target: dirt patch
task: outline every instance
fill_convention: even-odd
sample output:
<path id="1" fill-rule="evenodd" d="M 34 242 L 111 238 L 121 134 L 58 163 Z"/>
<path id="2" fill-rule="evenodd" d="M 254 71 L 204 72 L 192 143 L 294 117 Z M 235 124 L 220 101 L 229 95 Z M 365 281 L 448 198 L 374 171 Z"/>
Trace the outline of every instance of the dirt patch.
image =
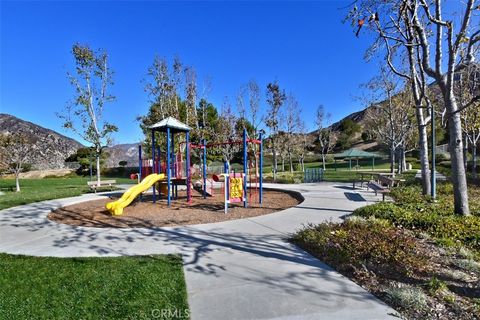
<path id="1" fill-rule="evenodd" d="M 123 216 L 112 216 L 105 208 L 105 204 L 121 196 L 113 197 L 106 199 L 85 202 L 60 208 L 50 213 L 47 217 L 53 221 L 65 224 L 90 227 L 114 227 L 123 228 L 130 227 L 134 228 L 141 227 L 156 227 L 186 225 L 219 222 L 228 220 L 239 219 L 263 215 L 295 206 L 304 200 L 299 194 L 287 192 L 270 190 L 264 190 L 263 197 L 263 203 L 260 207 L 256 198 L 249 199 L 249 208 L 243 208 L 243 203 L 231 204 L 227 214 L 224 213 L 223 195 L 219 189 L 213 197 L 204 198 L 194 191 L 191 203 L 186 203 L 186 191 L 179 191 L 179 196 L 177 200 L 172 200 L 171 208 L 168 208 L 165 198 L 153 204 L 151 196 L 143 197 L 143 202 L 138 199 L 124 210 Z"/>

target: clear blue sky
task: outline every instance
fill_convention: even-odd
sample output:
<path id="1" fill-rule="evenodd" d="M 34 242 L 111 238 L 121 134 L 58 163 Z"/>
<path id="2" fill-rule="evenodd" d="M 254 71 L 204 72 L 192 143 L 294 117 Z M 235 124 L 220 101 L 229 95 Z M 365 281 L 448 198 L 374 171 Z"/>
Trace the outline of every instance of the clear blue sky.
<path id="1" fill-rule="evenodd" d="M 256 79 L 261 86 L 263 96 L 267 82 L 278 79 L 280 86 L 297 97 L 303 109 L 302 116 L 309 128 L 313 129 L 314 112 L 318 104 L 324 104 L 335 120 L 364 107 L 352 98 L 359 95 L 359 86 L 376 74 L 377 65 L 363 61 L 363 56 L 369 41 L 365 37 L 356 38 L 350 26 L 341 23 L 347 1 L 285 2 L 74 2 L 61 1 L 41 2 L 19 1 L 9 2 L 1 1 L 0 112 L 7 113 L 74 137 L 72 133 L 65 132 L 55 115 L 73 95 L 73 90 L 66 78 L 66 70 L 72 70 L 73 59 L 70 52 L 73 43 L 78 42 L 107 50 L 113 70 L 115 83 L 111 91 L 118 100 L 107 107 L 106 115 L 120 130 L 114 137 L 116 143 L 136 142 L 143 136 L 134 118 L 148 111 L 148 97 L 141 82 L 155 55 L 170 58 L 178 54 L 184 63 L 196 67 L 199 80 L 207 76 L 212 78 L 212 91 L 209 98 L 218 108 L 226 95 L 233 104 L 239 87 L 250 79 Z M 265 109 L 264 96 L 261 103 Z"/>

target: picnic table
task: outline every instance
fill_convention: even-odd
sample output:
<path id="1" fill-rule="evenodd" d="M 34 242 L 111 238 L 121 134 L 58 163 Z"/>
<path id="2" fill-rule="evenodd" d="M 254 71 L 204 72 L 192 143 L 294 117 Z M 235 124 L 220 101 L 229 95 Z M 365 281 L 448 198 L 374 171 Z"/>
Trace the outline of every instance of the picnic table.
<path id="1" fill-rule="evenodd" d="M 364 172 L 357 172 L 357 176 L 361 177 L 360 178 L 360 187 L 363 188 L 363 185 L 366 181 L 367 183 L 373 180 L 378 181 L 379 181 L 381 176 L 386 177 L 387 177 L 393 180 L 393 182 L 392 186 L 396 186 L 401 183 L 406 181 L 403 179 L 393 178 L 394 174 L 393 174 L 389 172 L 382 172 L 366 171 Z M 355 179 L 353 182 L 353 189 L 355 189 L 357 181 Z"/>

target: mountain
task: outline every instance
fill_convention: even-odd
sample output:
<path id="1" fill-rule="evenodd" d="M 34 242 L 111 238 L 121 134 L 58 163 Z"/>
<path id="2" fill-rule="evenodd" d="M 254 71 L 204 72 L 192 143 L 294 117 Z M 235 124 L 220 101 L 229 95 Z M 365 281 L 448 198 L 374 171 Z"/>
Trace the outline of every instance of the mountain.
<path id="1" fill-rule="evenodd" d="M 127 167 L 133 167 L 138 166 L 138 145 L 141 143 L 131 143 L 127 144 L 120 144 L 109 147 L 105 150 L 109 155 L 106 161 L 106 167 L 118 167 L 120 161 L 127 161 Z"/>
<path id="2" fill-rule="evenodd" d="M 60 169 L 65 168 L 64 160 L 69 156 L 77 151 L 78 148 L 83 147 L 79 142 L 54 131 L 24 120 L 18 118 L 8 114 L 4 114 L 0 113 L 0 133 L 14 133 L 19 132 L 27 134 L 33 143 L 31 155 L 29 162 L 32 166 L 32 169 L 42 170 L 47 169 Z"/>

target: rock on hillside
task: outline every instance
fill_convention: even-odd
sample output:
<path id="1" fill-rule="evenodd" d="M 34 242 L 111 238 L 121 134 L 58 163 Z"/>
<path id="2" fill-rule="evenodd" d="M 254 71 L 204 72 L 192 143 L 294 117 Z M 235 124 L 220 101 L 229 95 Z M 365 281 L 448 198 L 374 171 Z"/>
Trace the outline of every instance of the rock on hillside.
<path id="1" fill-rule="evenodd" d="M 77 141 L 67 137 L 54 131 L 24 120 L 18 118 L 8 114 L 0 114 L 0 133 L 12 133 L 19 132 L 27 134 L 34 143 L 32 148 L 31 157 L 28 162 L 32 165 L 32 168 L 41 170 L 48 169 L 60 169 L 65 168 L 64 160 L 69 156 L 77 151 L 82 145 Z"/>
<path id="2" fill-rule="evenodd" d="M 127 161 L 127 167 L 134 167 L 138 165 L 138 145 L 141 143 L 132 143 L 130 144 L 121 144 L 115 145 L 111 147 L 106 148 L 106 151 L 109 155 L 105 165 L 108 167 L 118 167 L 120 161 Z"/>

